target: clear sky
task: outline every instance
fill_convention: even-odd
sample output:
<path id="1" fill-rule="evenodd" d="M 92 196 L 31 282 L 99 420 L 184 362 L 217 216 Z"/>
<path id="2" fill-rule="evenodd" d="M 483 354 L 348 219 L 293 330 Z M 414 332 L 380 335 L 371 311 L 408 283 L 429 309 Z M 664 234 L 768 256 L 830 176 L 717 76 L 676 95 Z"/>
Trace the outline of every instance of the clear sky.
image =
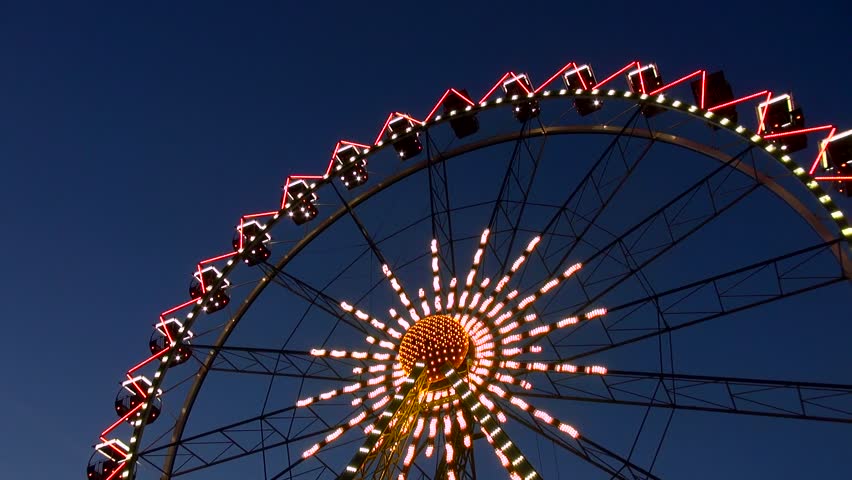
<path id="1" fill-rule="evenodd" d="M 227 248 L 233 222 L 242 214 L 276 204 L 286 174 L 318 171 L 338 138 L 372 140 L 389 110 L 423 111 L 450 85 L 482 92 L 506 70 L 526 71 L 539 80 L 570 60 L 589 62 L 605 73 L 637 58 L 656 62 L 669 79 L 700 67 L 725 70 L 738 92 L 791 89 L 812 125 L 830 123 L 852 129 L 848 22 L 852 8 L 847 2 L 619 2 L 250 2 L 33 2 L 6 2 L 0 6 L 0 200 L 5 226 L 2 244 L 6 254 L 1 296 L 6 345 L 0 352 L 3 380 L 0 468 L 4 478 L 80 478 L 98 433 L 114 419 L 111 404 L 124 370 L 144 356 L 156 313 L 184 299 L 190 271 L 198 260 Z"/>

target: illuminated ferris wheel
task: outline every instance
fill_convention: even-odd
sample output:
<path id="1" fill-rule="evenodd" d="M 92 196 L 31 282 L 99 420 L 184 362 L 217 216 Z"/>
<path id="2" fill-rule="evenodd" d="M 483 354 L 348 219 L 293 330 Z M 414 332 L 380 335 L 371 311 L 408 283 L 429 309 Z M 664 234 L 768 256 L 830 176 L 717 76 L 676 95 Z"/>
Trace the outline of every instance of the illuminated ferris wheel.
<path id="1" fill-rule="evenodd" d="M 536 87 L 528 74 L 507 72 L 479 99 L 463 89 L 449 88 L 422 120 L 406 113 L 391 112 L 372 144 L 340 140 L 323 172 L 288 177 L 278 205 L 239 218 L 229 252 L 197 263 L 186 301 L 161 312 L 148 345 L 151 356 L 129 369 L 114 404 L 118 419 L 101 433 L 87 471 L 89 480 L 129 478 L 471 478 L 492 475 L 514 478 L 660 478 L 689 471 L 682 452 L 744 448 L 776 442 L 797 454 L 801 445 L 785 435 L 828 425 L 847 437 L 852 429 L 852 381 L 843 365 L 852 294 L 851 226 L 825 187 L 847 196 L 852 182 L 852 133 L 828 124 L 810 127 L 790 94 L 765 90 L 738 97 L 723 73 L 698 70 L 666 84 L 657 65 L 632 62 L 599 81 L 591 66 L 570 62 Z"/>

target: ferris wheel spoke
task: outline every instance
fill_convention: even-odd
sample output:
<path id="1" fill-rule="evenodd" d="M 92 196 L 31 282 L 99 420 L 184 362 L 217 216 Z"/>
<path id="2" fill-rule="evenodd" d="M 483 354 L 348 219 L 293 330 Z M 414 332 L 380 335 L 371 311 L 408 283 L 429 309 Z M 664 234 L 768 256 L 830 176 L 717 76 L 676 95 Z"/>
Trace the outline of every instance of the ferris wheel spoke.
<path id="1" fill-rule="evenodd" d="M 839 268 L 833 260 L 846 243 L 842 239 L 827 241 L 745 266 L 608 308 L 608 316 L 599 323 L 609 334 L 605 343 L 590 346 L 571 343 L 572 331 L 554 341 L 562 360 L 571 361 L 717 319 L 840 283 L 852 278 L 852 273 Z"/>
<path id="2" fill-rule="evenodd" d="M 509 411 L 508 415 L 510 419 L 525 427 L 543 438 L 548 440 L 558 447 L 574 455 L 583 461 L 597 468 L 616 479 L 626 480 L 638 477 L 627 477 L 622 471 L 626 465 L 633 465 L 625 461 L 615 465 L 610 465 L 611 459 L 609 455 L 603 455 L 596 449 L 590 449 L 590 443 L 579 440 L 585 437 L 570 441 L 563 434 L 550 431 L 544 425 L 540 423 L 528 412 L 524 412 L 525 418 L 518 413 Z M 639 477 L 640 478 L 659 478 L 652 475 Z M 637 471 L 645 470 L 636 466 Z M 620 456 L 615 455 L 616 458 L 623 460 Z"/>
<path id="3" fill-rule="evenodd" d="M 191 348 L 201 354 L 209 354 L 212 350 L 217 352 L 216 361 L 208 370 L 218 372 L 303 378 L 310 379 L 332 381 L 352 381 L 356 379 L 351 370 L 352 367 L 364 367 L 364 363 L 360 361 L 350 362 L 346 364 L 339 362 L 331 362 L 331 358 L 323 357 L 319 359 L 309 351 L 302 351 L 286 349 L 274 349 L 250 346 L 240 346 L 228 345 L 220 346 L 192 344 Z M 346 367 L 349 371 L 341 371 L 342 367 Z"/>
<path id="4" fill-rule="evenodd" d="M 731 192 L 720 189 L 731 177 L 730 173 L 739 166 L 743 156 L 750 152 L 753 147 L 749 146 L 678 194 L 645 218 L 625 230 L 620 235 L 601 247 L 584 262 L 586 266 L 584 274 L 579 278 L 586 302 L 584 308 L 635 275 L 640 270 L 741 201 L 761 185 L 756 181 L 744 189 L 739 189 L 731 199 Z M 711 212 L 700 218 L 690 218 L 688 223 L 682 223 L 685 212 L 699 209 L 704 206 Z M 664 225 L 662 239 L 655 239 L 650 246 L 645 238 L 658 225 Z M 551 270 L 568 262 L 574 248 L 568 248 Z M 614 261 L 617 251 L 625 249 L 634 253 L 632 257 Z M 699 207 L 694 206 L 701 199 L 707 203 Z M 642 258 L 635 253 L 637 248 L 641 248 Z M 697 196 L 703 191 L 707 195 Z"/>
<path id="5" fill-rule="evenodd" d="M 625 405 L 680 410 L 838 423 L 852 423 L 852 385 L 823 383 L 792 380 L 766 379 L 634 371 L 610 370 L 604 375 L 594 378 L 569 377 L 555 381 L 556 388 L 553 392 L 535 391 L 515 391 L 514 395 L 529 398 Z"/>
<path id="6" fill-rule="evenodd" d="M 584 435 L 577 440 L 580 445 L 582 450 L 587 456 L 595 458 L 604 463 L 612 466 L 611 468 L 617 468 L 616 475 L 621 477 L 622 472 L 626 471 L 630 473 L 630 478 L 646 480 L 660 480 L 659 476 L 655 475 L 646 469 L 635 464 L 631 460 L 620 455 L 598 443 L 593 441 Z"/>
<path id="7" fill-rule="evenodd" d="M 527 414 L 530 422 L 520 421 L 535 431 L 543 433 L 542 426 L 555 430 L 561 446 L 608 473 L 612 474 L 614 478 L 627 478 L 620 474 L 625 469 L 632 473 L 633 478 L 657 478 L 647 470 L 637 466 L 631 462 L 630 457 L 625 458 L 588 440 L 585 435 L 581 435 L 574 427 L 560 420 L 547 411 L 529 404 L 521 398 L 522 392 L 511 389 L 507 391 L 490 385 L 488 389 L 495 392 L 500 399 L 522 414 Z M 596 374 L 601 374 L 606 370 L 601 367 L 588 367 L 586 374 L 597 369 Z M 570 438 L 574 445 L 566 444 L 566 437 Z M 641 477 L 636 477 L 635 472 L 640 472 Z M 516 419 L 520 418 L 516 415 L 510 415 Z M 534 423 L 534 427 L 529 422 Z"/>
<path id="8" fill-rule="evenodd" d="M 430 212 L 432 237 L 446 254 L 442 254 L 438 257 L 451 278 L 456 278 L 455 238 L 453 234 L 452 219 L 452 208 L 447 163 L 442 161 L 436 162 L 435 159 L 443 157 L 443 151 L 436 146 L 432 137 L 427 130 L 426 137 L 427 174 L 430 203 Z"/>
<path id="9" fill-rule="evenodd" d="M 289 273 L 280 271 L 274 278 L 273 282 L 287 289 L 306 301 L 311 307 L 315 306 L 321 310 L 336 318 L 335 329 L 338 321 L 350 326 L 373 339 L 372 335 L 366 335 L 371 331 L 385 339 L 379 341 L 380 345 L 386 346 L 401 337 L 402 333 L 389 326 L 345 301 L 341 301 L 331 296 L 322 289 L 318 289 Z M 392 285 L 398 286 L 396 279 L 391 276 Z M 395 310 L 389 310 L 393 316 Z M 405 298 L 403 293 L 400 298 Z"/>
<path id="10" fill-rule="evenodd" d="M 504 275 L 527 205 L 540 163 L 543 157 L 547 140 L 547 134 L 544 128 L 537 129 L 537 133 L 534 137 L 529 122 L 524 122 L 515 143 L 497 194 L 487 227 L 492 232 L 493 240 L 489 245 L 498 263 L 499 276 Z M 529 145 L 530 139 L 541 137 L 536 153 Z"/>
<path id="11" fill-rule="evenodd" d="M 639 117 L 640 109 L 635 109 L 623 126 L 607 145 L 579 182 L 568 195 L 563 203 L 542 229 L 542 235 L 546 237 L 546 244 L 538 255 L 548 275 L 552 275 L 583 241 L 587 234 L 594 228 L 601 228 L 596 222 L 611 203 L 616 195 L 651 149 L 655 142 L 654 132 L 647 129 L 641 137 L 633 136 Z M 560 252 L 562 260 L 553 267 L 548 265 L 547 258 Z M 637 146 L 635 142 L 640 139 L 645 141 Z"/>
<path id="12" fill-rule="evenodd" d="M 610 204 L 616 195 L 651 149 L 655 142 L 654 134 L 649 128 L 643 136 L 635 137 L 629 133 L 635 130 L 639 117 L 639 110 L 635 109 L 622 128 L 612 139 L 578 184 L 550 219 L 542 231 L 546 238 L 544 248 L 535 251 L 548 276 L 553 278 L 554 272 L 566 262 L 577 247 L 586 243 L 586 235 L 594 228 L 605 231 L 596 222 Z M 536 316 L 540 315 L 540 309 L 531 304 L 530 309 Z M 547 261 L 559 255 L 560 260 L 552 266 Z M 547 336 L 546 341 L 555 348 L 551 339 Z M 638 138 L 644 139 L 638 145 L 634 144 Z M 544 308 L 554 299 L 553 295 Z"/>
<path id="13" fill-rule="evenodd" d="M 176 477 L 213 467 L 220 464 L 263 453 L 268 450 L 283 448 L 293 445 L 303 445 L 314 438 L 331 433 L 338 427 L 322 425 L 321 419 L 306 409 L 300 411 L 301 415 L 290 417 L 283 417 L 298 408 L 294 406 L 279 409 L 183 438 L 179 441 L 146 449 L 139 453 L 140 458 L 152 459 L 152 463 L 166 451 L 174 449 L 176 459 L 183 462 L 177 468 L 173 468 L 170 475 Z M 294 434 L 286 436 L 282 434 L 285 428 L 275 427 L 273 422 L 288 422 L 290 426 L 296 423 L 303 424 Z M 260 424 L 267 430 L 262 441 L 257 439 L 261 429 Z M 297 466 L 302 461 L 293 461 L 292 467 Z"/>
<path id="14" fill-rule="evenodd" d="M 601 248 L 584 262 L 584 269 L 576 276 L 585 298 L 577 312 L 588 307 L 624 282 L 636 276 L 647 266 L 712 221 L 718 218 L 757 189 L 761 185 L 756 182 L 744 189 L 740 189 L 730 198 L 720 195 L 721 185 L 713 185 L 719 176 L 724 180 L 729 179 L 728 172 L 752 147 L 748 147 L 725 163 L 696 182 L 639 222 L 629 227 L 618 237 Z M 693 203 L 701 191 L 706 192 L 706 200 L 709 204 L 709 213 L 700 218 L 693 218 L 687 228 L 678 227 L 679 215 Z M 664 238 L 654 240 L 652 246 L 643 245 L 649 242 L 644 238 L 656 223 L 665 225 Z M 634 252 L 621 261 L 608 261 L 619 251 Z M 568 259 L 567 251 L 558 264 L 564 264 Z M 642 249 L 642 257 L 638 257 L 636 253 L 637 247 Z M 557 285 L 556 292 L 562 287 Z M 605 331 L 606 335 L 610 335 L 610 331 Z"/>
<path id="15" fill-rule="evenodd" d="M 295 461 L 291 461 L 288 466 L 282 469 L 271 477 L 267 476 L 268 480 L 277 480 L 285 477 L 289 479 L 296 479 L 308 476 L 312 479 L 322 478 L 323 474 L 335 475 L 334 468 L 318 454 L 311 458 L 310 467 L 298 472 L 293 473 L 296 467 L 306 462 L 306 459 L 300 458 Z M 328 449 L 338 448 L 342 448 L 352 444 L 358 440 L 351 440 L 342 443 L 338 446 Z"/>
<path id="16" fill-rule="evenodd" d="M 349 203 L 343 196 L 336 185 L 332 183 L 333 188 L 349 217 L 353 220 L 362 236 L 369 246 L 375 257 L 380 262 L 382 271 L 390 285 L 397 295 L 401 304 L 409 311 L 414 319 L 419 319 L 420 317 L 412 301 L 415 298 L 408 294 L 401 283 L 396 277 L 391 268 L 386 256 L 383 254 L 374 238 L 368 231 Z"/>
<path id="17" fill-rule="evenodd" d="M 265 266 L 275 275 L 269 275 L 272 279 L 272 283 L 281 287 L 305 301 L 312 308 L 316 308 L 325 312 L 340 322 L 362 333 L 367 334 L 367 329 L 364 323 L 351 318 L 351 315 L 344 311 L 341 306 L 342 302 L 325 293 L 324 289 L 319 289 L 300 279 L 292 274 L 285 272 L 273 265 L 267 264 Z"/>
<path id="18" fill-rule="evenodd" d="M 579 183 L 569 194 L 561 206 L 556 208 L 556 212 L 546 223 L 540 234 L 547 236 L 545 248 L 537 252 L 548 274 L 552 275 L 554 270 L 559 268 L 560 263 L 551 268 L 547 264 L 546 257 L 554 254 L 550 250 L 568 250 L 562 257 L 563 263 L 573 250 L 582 240 L 586 232 L 595 224 L 594 220 L 600 215 L 654 143 L 654 134 L 647 130 L 642 137 L 647 142 L 636 158 L 628 159 L 625 154 L 631 142 L 636 138 L 627 134 L 626 145 L 621 145 L 625 134 L 635 130 L 635 124 L 639 117 L 637 109 L 628 119 L 624 126 L 613 138 Z M 621 163 L 613 161 L 615 151 L 619 154 Z M 560 230 L 563 223 L 568 224 L 569 230 L 565 232 Z M 565 245 L 557 245 L 556 240 L 566 241 Z M 505 260 L 500 266 L 500 271 L 505 271 Z M 575 225 L 578 218 L 583 221 Z"/>

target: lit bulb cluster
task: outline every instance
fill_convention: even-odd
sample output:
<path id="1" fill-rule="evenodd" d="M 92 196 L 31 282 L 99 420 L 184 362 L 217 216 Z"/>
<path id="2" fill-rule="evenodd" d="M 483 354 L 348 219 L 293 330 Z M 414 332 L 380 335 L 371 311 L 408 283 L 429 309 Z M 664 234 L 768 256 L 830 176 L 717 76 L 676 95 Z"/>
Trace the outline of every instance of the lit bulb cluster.
<path id="1" fill-rule="evenodd" d="M 578 431 L 547 412 L 531 405 L 521 397 L 535 387 L 526 374 L 542 372 L 569 374 L 605 375 L 606 367 L 595 365 L 585 366 L 556 362 L 526 360 L 524 356 L 543 352 L 542 346 L 531 343 L 556 331 L 604 316 L 606 308 L 595 308 L 583 314 L 554 320 L 540 318 L 534 308 L 537 300 L 558 290 L 561 284 L 582 269 L 582 263 L 573 264 L 524 294 L 512 286 L 515 275 L 521 271 L 541 241 L 541 236 L 534 237 L 496 283 L 487 278 L 478 279 L 490 232 L 486 229 L 482 234 L 469 271 L 462 280 L 452 278 L 443 284 L 438 241 L 431 241 L 432 299 L 424 288 L 418 289 L 416 297 L 411 297 L 388 265 L 382 265 L 382 271 L 402 308 L 388 308 L 389 320 L 381 320 L 345 301 L 340 304 L 343 311 L 368 327 L 367 350 L 312 349 L 310 354 L 329 358 L 360 360 L 365 365 L 352 368 L 361 381 L 297 401 L 297 406 L 303 407 L 347 395 L 352 395 L 351 404 L 358 409 L 351 418 L 302 454 L 307 458 L 363 422 L 372 422 L 363 430 L 371 438 L 382 434 L 382 425 L 396 425 L 400 422 L 411 425 L 408 439 L 399 445 L 402 468 L 399 478 L 404 478 L 420 452 L 427 457 L 433 457 L 439 437 L 444 437 L 444 450 L 437 455 L 444 458 L 448 478 L 456 478 L 455 463 L 461 454 L 458 450 L 472 447 L 472 430 L 477 424 L 511 477 L 529 480 L 538 475 L 498 425 L 509 420 L 503 408 L 513 409 L 530 414 L 536 421 L 572 438 L 579 437 Z M 425 387 L 417 396 L 420 406 L 409 420 L 397 418 L 394 408 L 404 390 L 414 382 L 414 371 L 422 372 Z M 346 470 L 358 469 L 357 465 L 350 464 Z M 380 442 L 370 448 L 380 448 Z"/>
<path id="2" fill-rule="evenodd" d="M 448 363 L 457 368 L 463 363 L 468 351 L 470 341 L 467 333 L 463 327 L 447 315 L 432 315 L 418 321 L 406 332 L 401 341 L 399 349 L 399 360 L 403 369 L 407 374 L 411 372 L 416 362 L 422 362 L 426 364 L 430 382 L 434 382 L 444 379 L 440 369 Z"/>

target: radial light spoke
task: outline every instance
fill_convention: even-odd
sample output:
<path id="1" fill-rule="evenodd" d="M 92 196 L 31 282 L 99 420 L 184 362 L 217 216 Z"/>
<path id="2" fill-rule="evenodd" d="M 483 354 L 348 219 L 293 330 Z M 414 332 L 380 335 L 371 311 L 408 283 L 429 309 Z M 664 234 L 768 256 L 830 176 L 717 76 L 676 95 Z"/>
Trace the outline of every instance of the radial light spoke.
<path id="1" fill-rule="evenodd" d="M 389 467 L 395 467 L 400 459 L 394 454 L 399 454 L 402 449 L 392 448 L 380 448 L 380 440 L 400 442 L 400 436 L 409 434 L 411 426 L 408 422 L 417 417 L 405 411 L 412 408 L 419 409 L 419 396 L 425 385 L 427 377 L 424 364 L 417 364 L 405 380 L 401 388 L 379 416 L 379 420 L 372 427 L 365 442 L 358 450 L 340 475 L 340 479 L 349 479 L 360 478 L 373 468 L 383 471 Z M 387 436 L 389 427 L 393 433 Z"/>
<path id="2" fill-rule="evenodd" d="M 512 478 L 531 480 L 541 477 L 518 448 L 511 440 L 495 419 L 475 396 L 466 383 L 452 368 L 447 367 L 443 370 L 445 376 L 456 391 L 461 401 L 472 417 L 476 420 L 486 437 L 495 448 L 495 452 L 503 465 L 507 470 Z"/>

